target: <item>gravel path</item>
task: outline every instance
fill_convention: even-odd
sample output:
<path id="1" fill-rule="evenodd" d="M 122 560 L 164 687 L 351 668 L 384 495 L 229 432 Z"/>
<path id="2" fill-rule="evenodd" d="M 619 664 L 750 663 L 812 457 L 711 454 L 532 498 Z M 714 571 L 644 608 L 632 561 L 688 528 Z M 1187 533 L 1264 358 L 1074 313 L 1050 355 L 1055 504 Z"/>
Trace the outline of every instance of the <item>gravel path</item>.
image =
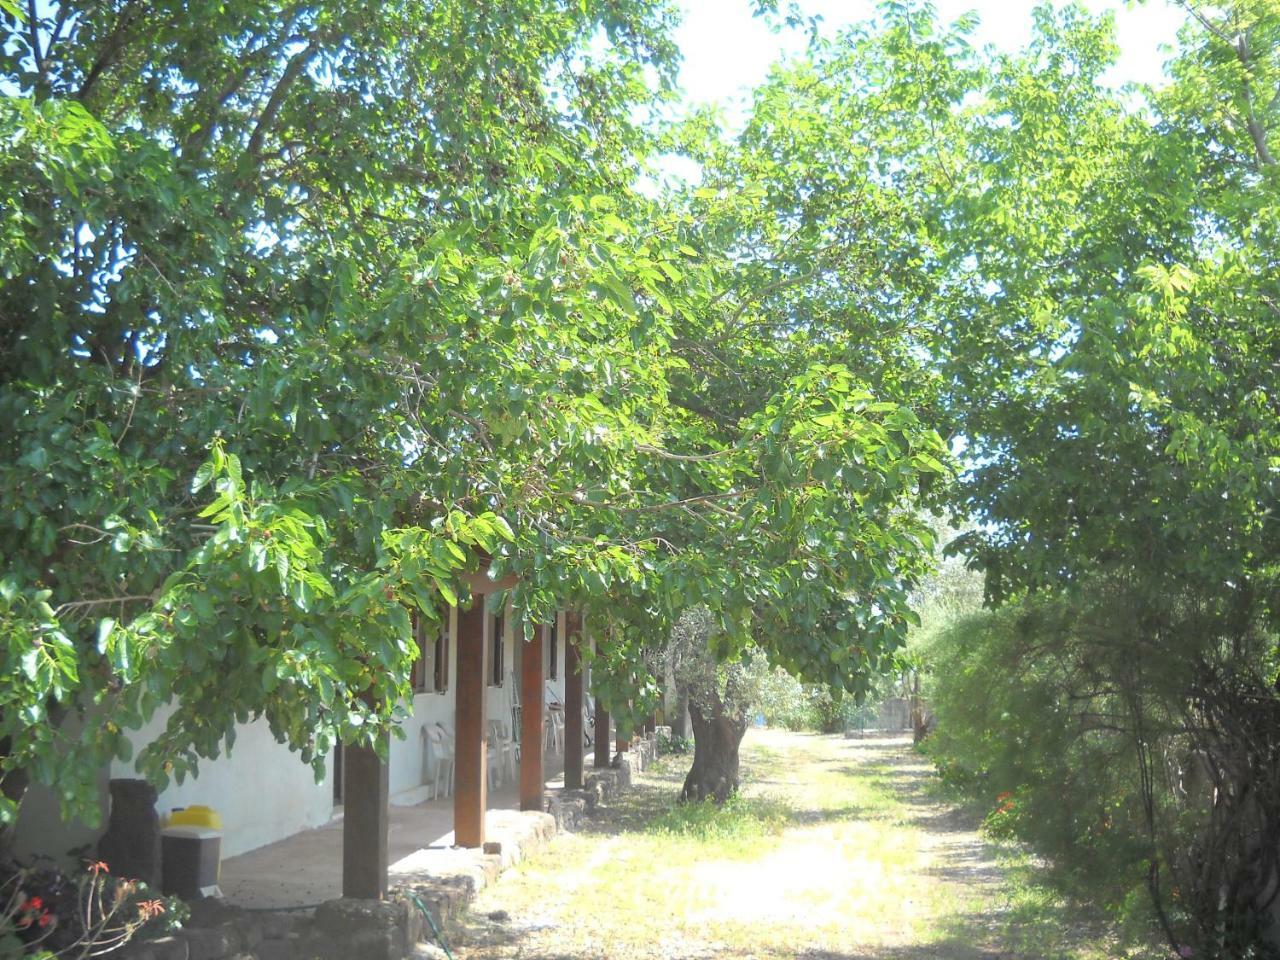
<path id="1" fill-rule="evenodd" d="M 734 810 L 693 827 L 673 802 L 685 769 L 685 758 L 671 758 L 638 778 L 636 790 L 598 815 L 583 831 L 558 837 L 546 850 L 487 889 L 473 907 L 471 924 L 453 948 L 459 960 L 606 958 L 868 960 L 1099 960 L 1123 955 L 1076 912 L 1036 888 L 1029 911 L 1025 880 L 1012 881 L 1010 862 L 977 832 L 974 817 L 937 800 L 931 768 L 902 738 L 855 739 L 752 729 L 743 745 L 744 797 Z"/>

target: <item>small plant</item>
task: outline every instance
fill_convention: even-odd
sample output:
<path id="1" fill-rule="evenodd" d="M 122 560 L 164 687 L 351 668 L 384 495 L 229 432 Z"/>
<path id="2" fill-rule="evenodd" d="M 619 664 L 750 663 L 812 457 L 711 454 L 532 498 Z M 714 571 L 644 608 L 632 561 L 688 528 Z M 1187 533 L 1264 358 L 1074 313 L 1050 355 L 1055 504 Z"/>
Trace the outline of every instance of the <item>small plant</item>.
<path id="1" fill-rule="evenodd" d="M 1004 791 L 996 795 L 994 806 L 984 819 L 983 824 L 984 829 L 993 836 L 1003 839 L 1011 838 L 1015 836 L 1018 809 L 1014 794 L 1010 791 Z"/>
<path id="2" fill-rule="evenodd" d="M 138 880 L 111 877 L 106 862 L 91 861 L 83 874 L 75 878 L 53 867 L 21 867 L 13 869 L 7 879 L 0 884 L 0 954 L 6 956 L 23 954 L 45 960 L 76 960 L 103 955 L 120 948 L 144 931 L 174 928 L 187 914 L 186 906 L 178 900 L 159 896 Z"/>
<path id="3" fill-rule="evenodd" d="M 658 737 L 657 747 L 659 755 L 684 755 L 689 753 L 692 748 L 692 742 L 688 737 L 672 734 L 663 734 Z"/>
<path id="4" fill-rule="evenodd" d="M 650 823 L 650 831 L 656 834 L 715 846 L 721 856 L 738 848 L 738 852 L 747 852 L 762 842 L 780 837 L 789 819 L 790 810 L 782 801 L 765 797 L 746 797 L 736 793 L 722 804 L 706 801 L 680 803 Z"/>

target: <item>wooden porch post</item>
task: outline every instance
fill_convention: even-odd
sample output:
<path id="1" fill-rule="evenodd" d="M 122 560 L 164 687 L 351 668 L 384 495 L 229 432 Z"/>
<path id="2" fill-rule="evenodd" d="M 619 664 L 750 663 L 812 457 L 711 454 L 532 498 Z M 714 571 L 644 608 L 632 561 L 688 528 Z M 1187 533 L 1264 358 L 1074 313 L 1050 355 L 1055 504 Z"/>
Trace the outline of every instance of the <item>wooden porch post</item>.
<path id="1" fill-rule="evenodd" d="M 349 746 L 344 749 L 343 763 L 344 793 L 342 895 L 347 898 L 378 900 L 386 896 L 388 880 L 389 778 L 388 764 L 380 759 L 373 748 Z"/>
<path id="2" fill-rule="evenodd" d="M 597 699 L 595 715 L 594 756 L 594 766 L 598 768 L 609 767 L 611 759 L 610 749 L 612 745 L 609 728 L 610 718 L 607 710 L 603 708 Z"/>
<path id="3" fill-rule="evenodd" d="M 484 844 L 484 819 L 486 807 L 486 693 L 484 623 L 486 618 L 483 597 L 476 595 L 469 609 L 458 609 L 455 714 L 455 770 L 454 829 L 456 846 L 478 848 Z"/>
<path id="4" fill-rule="evenodd" d="M 566 623 L 565 716 L 564 784 L 566 789 L 580 789 L 583 784 L 583 735 L 584 679 L 581 668 L 580 645 L 583 641 L 581 615 L 576 613 L 566 613 Z"/>
<path id="5" fill-rule="evenodd" d="M 543 807 L 544 773 L 543 753 L 544 691 L 543 668 L 543 638 L 546 627 L 536 624 L 532 630 L 532 637 L 526 641 L 521 652 L 521 678 L 520 699 L 521 703 L 520 758 L 520 809 L 526 811 L 541 811 Z"/>
<path id="6" fill-rule="evenodd" d="M 644 733 L 652 733 L 656 731 L 656 717 L 654 713 L 650 713 L 646 719 L 644 725 Z"/>

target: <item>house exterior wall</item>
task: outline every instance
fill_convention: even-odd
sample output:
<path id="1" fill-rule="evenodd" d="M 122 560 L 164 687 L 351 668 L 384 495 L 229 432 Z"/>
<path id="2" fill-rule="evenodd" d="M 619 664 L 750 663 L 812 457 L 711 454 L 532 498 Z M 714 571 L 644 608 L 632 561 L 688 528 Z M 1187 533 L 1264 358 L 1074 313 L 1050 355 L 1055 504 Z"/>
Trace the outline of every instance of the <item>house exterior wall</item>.
<path id="1" fill-rule="evenodd" d="M 566 638 L 565 628 L 566 624 L 565 614 L 561 611 L 557 613 L 556 618 L 559 639 L 557 645 L 555 679 L 550 679 L 552 672 L 550 668 L 550 644 L 544 641 L 544 682 L 547 692 L 546 696 L 549 701 L 553 695 L 558 702 L 563 703 L 565 694 L 565 672 L 566 658 L 565 654 Z"/>
<path id="2" fill-rule="evenodd" d="M 202 803 L 218 811 L 223 821 L 222 856 L 231 857 L 329 822 L 335 813 L 332 758 L 322 781 L 317 784 L 312 768 L 274 738 L 265 719 L 237 725 L 233 750 L 213 760 L 201 761 L 198 774 L 181 784 L 171 783 L 158 795 L 157 810 L 162 816 L 173 808 Z M 455 724 L 457 611 L 451 609 L 447 691 L 413 694 L 410 714 L 400 722 L 405 738 L 392 737 L 390 745 L 390 795 L 403 804 L 424 800 L 434 761 L 427 748 L 426 727 L 440 721 L 452 732 Z M 49 792 L 35 786 L 24 804 L 17 832 L 18 851 L 64 858 L 69 848 L 95 843 L 107 820 L 107 777 L 137 777 L 132 762 L 116 762 L 102 773 L 103 824 L 96 828 L 82 823 L 63 823 Z M 506 669 L 502 686 L 487 686 L 487 713 L 491 719 L 511 722 L 512 697 L 518 695 L 520 644 L 516 641 L 510 609 L 505 620 Z M 145 726 L 130 735 L 135 755 L 162 731 L 173 710 L 163 707 Z M 564 701 L 564 616 L 561 612 L 558 680 L 546 682 L 551 694 Z M 493 618 L 485 617 L 486 662 L 490 654 Z"/>
<path id="3" fill-rule="evenodd" d="M 331 772 L 317 785 L 313 769 L 274 737 L 264 719 L 236 726 L 236 743 L 232 752 L 200 763 L 199 774 L 180 783 L 172 782 L 158 794 L 156 808 L 161 817 L 173 808 L 203 804 L 217 809 L 223 820 L 222 856 L 228 858 L 331 820 L 333 813 L 333 789 Z M 45 855 L 70 868 L 90 854 L 107 825 L 109 811 L 108 778 L 137 778 L 132 762 L 114 761 L 100 772 L 100 819 L 96 826 L 78 820 L 64 821 L 54 794 L 42 785 L 33 785 L 24 798 L 15 834 L 15 850 L 21 856 Z M 161 708 L 147 725 L 129 735 L 135 754 L 162 731 L 172 712 L 172 707 Z M 88 848 L 74 855 L 69 852 L 77 848 Z"/>
<path id="4" fill-rule="evenodd" d="M 162 816 L 172 809 L 201 803 L 219 812 L 223 823 L 222 856 L 228 858 L 331 820 L 333 812 L 332 766 L 322 781 L 317 784 L 313 769 L 273 736 L 265 719 L 237 725 L 234 749 L 216 759 L 201 761 L 198 775 L 181 783 L 171 782 L 159 795 L 156 808 Z M 161 733 L 173 708 L 163 708 L 142 728 L 131 736 L 136 752 Z M 131 763 L 116 761 L 111 764 L 110 777 L 138 777 Z"/>
<path id="5" fill-rule="evenodd" d="M 105 767 L 99 771 L 98 782 L 99 805 L 102 812 L 101 824 L 91 825 L 79 820 L 63 821 L 61 814 L 60 803 L 55 792 L 42 784 L 32 784 L 28 789 L 21 805 L 14 835 L 14 853 L 21 858 L 28 858 L 36 854 L 49 857 L 69 869 L 74 870 L 83 867 L 83 857 L 78 850 L 87 846 L 92 850 L 106 825 L 106 811 L 108 807 L 108 772 Z M 70 739 L 79 736 L 81 719 L 74 713 L 68 720 L 63 730 Z"/>
<path id="6" fill-rule="evenodd" d="M 503 619 L 504 634 L 503 643 L 505 652 L 502 684 L 496 685 L 491 682 L 493 639 L 492 631 L 496 622 L 492 615 L 487 615 L 484 620 L 486 711 L 488 719 L 512 723 L 513 696 L 518 696 L 518 678 L 514 685 L 511 678 L 518 677 L 518 663 L 514 640 L 514 618 L 512 609 L 508 604 Z"/>

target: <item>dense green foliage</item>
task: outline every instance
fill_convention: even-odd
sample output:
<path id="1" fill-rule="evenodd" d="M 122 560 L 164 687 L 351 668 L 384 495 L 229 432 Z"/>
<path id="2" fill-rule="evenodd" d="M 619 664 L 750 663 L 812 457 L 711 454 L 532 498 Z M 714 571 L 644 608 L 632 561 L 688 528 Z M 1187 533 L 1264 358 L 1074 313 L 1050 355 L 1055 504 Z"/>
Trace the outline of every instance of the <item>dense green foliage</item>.
<path id="1" fill-rule="evenodd" d="M 1115 690 L 1102 687 L 1103 680 L 1130 651 L 1127 644 L 1117 642 L 1105 617 L 1081 623 L 1079 610 L 1064 602 L 1038 601 L 939 623 L 926 636 L 923 652 L 931 668 L 924 691 L 940 722 L 927 744 L 947 779 L 974 797 L 988 813 L 988 824 L 997 831 L 1015 835 L 1049 857 L 1060 878 L 1075 894 L 1117 910 L 1131 907 L 1130 897 L 1144 886 L 1148 847 L 1143 822 L 1137 762 L 1132 742 L 1118 720 L 1123 711 Z"/>
<path id="2" fill-rule="evenodd" d="M 716 654 L 727 657 L 754 641 L 806 678 L 855 689 L 906 633 L 908 587 L 928 561 L 929 535 L 910 507 L 945 459 L 940 439 L 915 413 L 896 357 L 866 357 L 851 337 L 738 340 L 743 318 L 779 316 L 794 304 L 769 300 L 783 266 L 759 191 L 727 157 L 711 192 L 655 202 L 632 189 L 656 141 L 646 121 L 666 95 L 675 59 L 664 2 L 160 5 L 71 1 L 23 9 L 0 4 L 0 172 L 0 609 L 7 666 L 0 678 L 0 823 L 10 821 L 29 776 L 56 786 L 69 808 L 92 815 L 94 768 L 129 748 L 125 733 L 169 700 L 177 706 L 164 734 L 139 757 L 140 770 L 160 783 L 231 746 L 236 723 L 258 715 L 319 770 L 334 741 L 381 743 L 404 699 L 412 656 L 409 610 L 431 617 L 469 598 L 464 574 L 487 562 L 522 579 L 509 598 L 534 623 L 564 604 L 586 611 L 599 645 L 597 692 L 619 717 L 646 712 L 653 690 L 642 653 L 682 610 L 701 603 L 716 616 Z M 75 739 L 60 722 L 72 710 L 92 715 Z"/>
<path id="3" fill-rule="evenodd" d="M 835 695 L 827 685 L 802 682 L 779 668 L 770 669 L 761 680 L 758 713 L 768 725 L 795 731 L 807 730 L 828 733 L 879 728 L 881 721 L 881 709 L 887 699 L 909 697 L 912 672 L 905 667 L 912 654 L 901 656 L 902 665 L 879 674 L 860 696 Z"/>
<path id="4" fill-rule="evenodd" d="M 1209 5 L 1193 1 L 1167 86 L 1116 93 L 1101 81 L 1116 56 L 1110 23 L 1074 7 L 1038 9 L 1031 45 L 1012 55 L 974 49 L 968 21 L 943 28 L 927 4 L 886 3 L 880 24 L 851 30 L 778 70 L 760 92 L 741 150 L 746 159 L 785 157 L 791 162 L 772 201 L 781 235 L 812 230 L 840 245 L 796 244 L 799 251 L 860 249 L 876 284 L 815 256 L 806 263 L 830 279 L 831 300 L 812 301 L 815 319 L 832 299 L 867 325 L 860 335 L 880 356 L 905 349 L 942 432 L 962 438 L 965 469 L 953 494 L 956 511 L 977 524 L 951 547 L 985 573 L 987 600 L 1016 606 L 971 637 L 957 627 L 933 672 L 935 692 L 955 723 L 950 744 L 981 772 L 1010 778 L 1002 789 L 1025 788 L 1055 852 L 1074 844 L 1100 851 L 1094 874 L 1127 890 L 1146 885 L 1170 943 L 1201 956 L 1240 957 L 1267 950 L 1280 874 L 1280 744 L 1276 660 L 1280 565 L 1274 521 L 1280 494 L 1280 412 L 1274 393 L 1280 362 L 1275 231 L 1280 220 L 1273 140 L 1280 118 L 1280 7 L 1268 0 Z M 1101 840 L 1086 829 L 1117 801 L 1132 820 Z M 1189 795 L 1183 782 L 1197 768 L 1213 786 Z M 989 704 L 977 698 L 983 681 L 995 687 Z M 1106 858 L 1133 868 L 1107 873 Z M 1109 735 L 1087 720 L 1105 716 Z"/>
<path id="5" fill-rule="evenodd" d="M 1041 596 L 943 623 L 927 632 L 921 651 L 932 669 L 926 692 L 940 722 L 928 746 L 947 777 L 988 807 L 991 827 L 1017 835 L 1051 858 L 1061 879 L 1077 894 L 1106 905 L 1141 925 L 1152 921 L 1152 893 L 1158 917 L 1182 943 L 1198 942 L 1235 956 L 1255 956 L 1267 936 L 1265 884 L 1273 859 L 1265 844 L 1274 832 L 1276 769 L 1257 758 L 1268 756 L 1276 712 L 1272 682 L 1276 669 L 1274 639 L 1255 634 L 1232 648 L 1207 651 L 1201 637 L 1166 631 L 1157 647 L 1134 635 L 1132 618 L 1154 618 L 1127 584 L 1096 582 L 1088 601 L 1063 595 Z"/>

